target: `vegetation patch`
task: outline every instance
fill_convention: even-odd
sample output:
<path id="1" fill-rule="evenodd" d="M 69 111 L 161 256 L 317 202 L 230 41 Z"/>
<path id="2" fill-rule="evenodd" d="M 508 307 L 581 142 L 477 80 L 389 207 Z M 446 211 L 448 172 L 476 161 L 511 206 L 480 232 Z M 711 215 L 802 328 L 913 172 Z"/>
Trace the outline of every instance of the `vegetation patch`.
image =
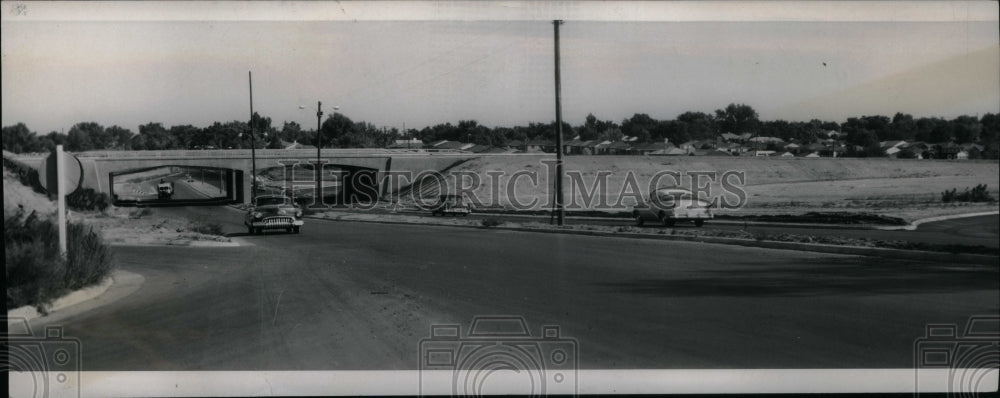
<path id="1" fill-rule="evenodd" d="M 972 188 L 967 188 L 962 192 L 958 193 L 956 188 L 942 192 L 941 199 L 943 203 L 956 202 L 993 202 L 997 200 L 990 195 L 985 184 L 979 184 Z"/>
<path id="2" fill-rule="evenodd" d="M 45 313 L 45 306 L 58 297 L 71 291 L 100 283 L 113 269 L 111 252 L 101 237 L 90 228 L 81 224 L 69 223 L 67 227 L 67 248 L 69 255 L 64 259 L 59 253 L 58 225 L 50 220 L 38 217 L 36 212 L 26 215 L 21 211 L 4 215 L 4 231 L 5 263 L 7 283 L 7 308 L 11 309 L 26 305 L 38 306 L 40 312 Z"/>
<path id="3" fill-rule="evenodd" d="M 218 223 L 210 222 L 192 222 L 192 223 L 189 229 L 194 232 L 206 235 L 222 236 L 224 235 L 222 225 Z"/>
<path id="4" fill-rule="evenodd" d="M 495 218 L 487 218 L 482 220 L 481 220 L 480 224 L 482 227 L 489 228 L 498 226 L 504 223 L 500 220 Z"/>

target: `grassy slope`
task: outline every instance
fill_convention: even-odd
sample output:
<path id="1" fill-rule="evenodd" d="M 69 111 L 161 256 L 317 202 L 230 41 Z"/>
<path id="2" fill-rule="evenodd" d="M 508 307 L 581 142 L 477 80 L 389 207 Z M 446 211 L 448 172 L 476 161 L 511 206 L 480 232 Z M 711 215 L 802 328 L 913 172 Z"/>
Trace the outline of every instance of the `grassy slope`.
<path id="1" fill-rule="evenodd" d="M 4 168 L 3 173 L 3 192 L 4 210 L 5 214 L 13 214 L 20 206 L 27 214 L 36 211 L 39 215 L 54 216 L 56 211 L 56 205 L 45 196 L 35 192 L 22 184 L 14 173 Z"/>
<path id="2" fill-rule="evenodd" d="M 811 211 L 838 211 L 867 212 L 899 216 L 910 219 L 942 214 L 995 210 L 997 205 L 940 204 L 940 191 L 952 188 L 962 189 L 980 184 L 987 184 L 991 193 L 997 197 L 1000 172 L 997 161 L 940 161 L 889 159 L 835 159 L 825 158 L 797 159 L 725 157 L 584 156 L 567 156 L 564 170 L 580 172 L 589 187 L 598 171 L 609 171 L 607 202 L 615 204 L 628 172 L 634 173 L 644 195 L 653 174 L 665 170 L 684 172 L 737 170 L 746 172 L 747 206 L 738 213 L 772 214 Z M 454 172 L 470 172 L 480 175 L 483 184 L 473 192 L 486 203 L 497 193 L 501 205 L 508 205 L 507 178 L 501 178 L 498 191 L 485 172 L 495 170 L 506 172 L 507 177 L 520 170 L 536 171 L 539 176 L 537 186 L 525 178 L 519 179 L 516 189 L 519 201 L 526 202 L 538 197 L 540 207 L 545 203 L 549 181 L 546 168 L 534 157 L 494 156 L 475 159 L 456 168 Z M 570 184 L 566 182 L 567 204 L 572 201 Z M 577 203 L 584 204 L 578 188 L 574 196 Z M 632 205 L 627 199 L 622 205 Z"/>

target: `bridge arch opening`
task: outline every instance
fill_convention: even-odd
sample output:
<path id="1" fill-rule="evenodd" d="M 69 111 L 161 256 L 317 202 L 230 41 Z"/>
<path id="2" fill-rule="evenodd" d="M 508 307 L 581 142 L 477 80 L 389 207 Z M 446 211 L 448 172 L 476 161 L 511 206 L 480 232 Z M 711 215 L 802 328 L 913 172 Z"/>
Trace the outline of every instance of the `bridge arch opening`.
<path id="1" fill-rule="evenodd" d="M 223 205 L 243 202 L 243 172 L 239 170 L 215 167 L 180 165 L 159 165 L 155 166 L 116 171 L 109 173 L 110 196 L 114 205 L 119 206 L 180 206 L 203 205 Z"/>

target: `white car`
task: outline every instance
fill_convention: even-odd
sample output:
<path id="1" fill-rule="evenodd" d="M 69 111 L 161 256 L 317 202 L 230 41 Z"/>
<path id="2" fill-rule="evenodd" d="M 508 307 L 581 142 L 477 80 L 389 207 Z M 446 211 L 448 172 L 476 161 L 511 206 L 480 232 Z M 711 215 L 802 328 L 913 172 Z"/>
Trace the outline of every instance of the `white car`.
<path id="1" fill-rule="evenodd" d="M 643 226 L 646 221 L 658 222 L 663 226 L 672 227 L 679 221 L 693 221 L 696 226 L 701 227 L 706 220 L 713 218 L 711 210 L 711 204 L 705 201 L 696 199 L 690 190 L 682 188 L 661 188 L 651 193 L 647 199 L 633 208 L 632 215 L 637 226 Z"/>

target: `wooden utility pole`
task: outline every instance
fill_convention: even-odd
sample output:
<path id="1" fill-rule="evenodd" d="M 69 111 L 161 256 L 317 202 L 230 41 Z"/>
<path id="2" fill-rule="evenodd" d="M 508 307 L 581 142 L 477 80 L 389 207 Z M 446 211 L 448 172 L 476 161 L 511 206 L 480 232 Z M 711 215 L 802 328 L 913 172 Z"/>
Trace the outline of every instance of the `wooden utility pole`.
<path id="1" fill-rule="evenodd" d="M 254 116 L 253 108 L 252 85 L 252 71 L 248 71 L 248 78 L 250 94 L 249 96 L 250 100 L 250 114 L 249 129 L 251 148 L 252 165 L 251 180 L 252 178 L 251 187 L 252 192 L 250 196 L 251 204 L 254 204 L 254 200 L 257 192 L 257 178 L 256 173 L 255 150 L 255 139 L 253 114 Z"/>
<path id="2" fill-rule="evenodd" d="M 561 104 L 560 58 L 559 33 L 559 26 L 564 22 L 561 20 L 553 20 L 554 29 L 555 79 L 556 128 L 556 145 L 557 153 L 555 183 L 556 197 L 554 206 L 557 208 L 557 225 L 561 226 L 564 225 L 565 210 L 563 204 L 563 188 L 562 184 L 563 176 L 563 148 Z"/>

